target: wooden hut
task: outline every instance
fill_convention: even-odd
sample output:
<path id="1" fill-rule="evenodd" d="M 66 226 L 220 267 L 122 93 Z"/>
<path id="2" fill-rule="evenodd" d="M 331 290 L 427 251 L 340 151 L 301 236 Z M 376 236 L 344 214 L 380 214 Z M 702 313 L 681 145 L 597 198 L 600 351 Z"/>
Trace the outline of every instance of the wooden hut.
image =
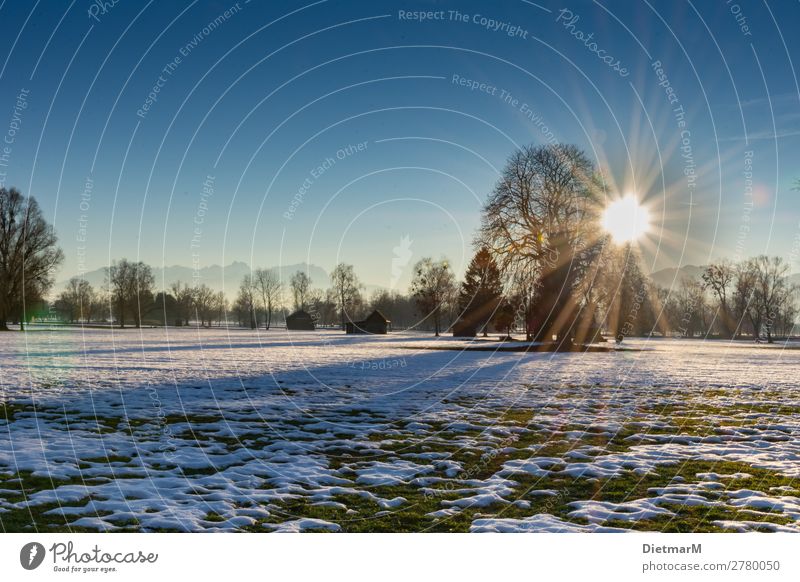
<path id="1" fill-rule="evenodd" d="M 476 337 L 477 333 L 477 326 L 471 321 L 464 319 L 460 319 L 452 325 L 451 329 L 454 337 Z"/>
<path id="2" fill-rule="evenodd" d="M 311 314 L 303 310 L 298 310 L 286 317 L 286 326 L 287 330 L 304 331 L 311 331 L 315 330 L 315 321 Z"/>
<path id="3" fill-rule="evenodd" d="M 381 313 L 375 309 L 368 317 L 361 321 L 349 321 L 345 323 L 345 330 L 347 334 L 387 334 L 391 322 Z"/>

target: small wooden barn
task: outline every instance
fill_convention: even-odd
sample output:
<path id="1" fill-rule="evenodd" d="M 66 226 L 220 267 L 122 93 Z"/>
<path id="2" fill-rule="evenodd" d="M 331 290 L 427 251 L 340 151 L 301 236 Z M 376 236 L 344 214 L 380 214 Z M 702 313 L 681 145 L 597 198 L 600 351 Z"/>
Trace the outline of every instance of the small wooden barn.
<path id="1" fill-rule="evenodd" d="M 315 330 L 315 322 L 313 316 L 304 310 L 298 310 L 286 317 L 286 326 L 287 330 L 304 331 L 311 331 Z"/>
<path id="2" fill-rule="evenodd" d="M 477 334 L 477 326 L 471 321 L 463 319 L 460 319 L 454 323 L 451 328 L 454 337 L 475 337 Z"/>
<path id="3" fill-rule="evenodd" d="M 386 318 L 380 311 L 374 310 L 368 317 L 361 321 L 349 321 L 345 323 L 345 329 L 347 334 L 387 334 L 391 321 Z"/>

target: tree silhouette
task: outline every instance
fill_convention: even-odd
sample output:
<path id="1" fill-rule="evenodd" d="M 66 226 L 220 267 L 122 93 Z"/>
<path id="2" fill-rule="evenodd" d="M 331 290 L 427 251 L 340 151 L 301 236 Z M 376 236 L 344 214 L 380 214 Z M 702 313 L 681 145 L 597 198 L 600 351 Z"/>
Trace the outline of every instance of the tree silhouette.
<path id="1" fill-rule="evenodd" d="M 8 331 L 7 322 L 12 315 L 18 318 L 23 329 L 27 314 L 27 306 L 41 299 L 53 285 L 52 275 L 63 259 L 63 253 L 57 246 L 57 237 L 44 218 L 36 200 L 32 197 L 25 198 L 17 189 L 0 188 L 0 331 Z"/>
<path id="2" fill-rule="evenodd" d="M 482 331 L 486 337 L 488 326 L 492 321 L 502 301 L 503 291 L 501 272 L 495 260 L 487 248 L 482 247 L 477 252 L 468 266 L 458 297 L 458 305 L 460 324 Z"/>
<path id="3" fill-rule="evenodd" d="M 253 275 L 253 282 L 262 301 L 263 307 L 266 312 L 265 325 L 265 329 L 269 329 L 271 325 L 271 321 L 274 307 L 280 304 L 280 298 L 282 285 L 278 277 L 274 271 L 269 269 L 257 269 Z"/>
<path id="4" fill-rule="evenodd" d="M 443 260 L 436 262 L 429 258 L 424 258 L 415 265 L 411 290 L 419 308 L 425 314 L 425 318 L 430 317 L 434 324 L 435 335 L 439 337 L 441 329 L 441 315 L 444 307 L 446 307 L 453 296 L 455 291 L 455 279 L 447 261 Z"/>
<path id="5" fill-rule="evenodd" d="M 66 287 L 59 295 L 55 304 L 56 309 L 68 322 L 73 323 L 81 319 L 88 323 L 90 321 L 96 302 L 96 295 L 91 285 L 88 281 L 78 277 L 72 277 L 67 283 Z"/>
<path id="6" fill-rule="evenodd" d="M 480 239 L 499 260 L 502 268 L 513 271 L 523 268 L 532 269 L 536 275 L 536 305 L 531 316 L 530 326 L 535 329 L 536 339 L 549 341 L 553 335 L 559 342 L 568 335 L 576 322 L 578 303 L 575 298 L 579 285 L 591 262 L 582 259 L 599 240 L 598 194 L 602 189 L 592 164 L 583 152 L 574 146 L 553 144 L 542 146 L 527 146 L 512 155 L 484 208 Z"/>
<path id="7" fill-rule="evenodd" d="M 135 327 L 140 328 L 142 321 L 142 314 L 147 312 L 151 309 L 154 299 L 153 290 L 155 282 L 151 267 L 142 262 L 133 262 L 123 258 L 106 269 L 106 278 L 112 306 L 119 321 L 120 327 L 124 328 L 127 315 L 132 313 Z"/>
<path id="8" fill-rule="evenodd" d="M 354 305 L 358 303 L 360 298 L 360 290 L 361 286 L 360 282 L 355 274 L 353 266 L 341 263 L 334 268 L 331 274 L 331 281 L 333 290 L 336 296 L 340 315 L 341 326 L 344 331 L 346 322 L 349 316 L 348 311 L 352 312 Z"/>
<path id="9" fill-rule="evenodd" d="M 312 282 L 311 278 L 304 272 L 298 271 L 290 278 L 290 285 L 293 296 L 295 310 L 305 310 L 308 306 L 308 296 Z"/>

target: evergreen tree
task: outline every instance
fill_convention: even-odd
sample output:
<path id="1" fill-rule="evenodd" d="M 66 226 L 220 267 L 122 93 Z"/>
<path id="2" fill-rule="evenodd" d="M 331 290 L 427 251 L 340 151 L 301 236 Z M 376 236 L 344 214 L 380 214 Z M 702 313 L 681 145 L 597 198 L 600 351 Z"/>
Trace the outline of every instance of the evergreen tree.
<path id="1" fill-rule="evenodd" d="M 488 249 L 484 247 L 479 250 L 473 258 L 466 272 L 464 282 L 462 283 L 458 299 L 458 306 L 462 323 L 478 330 L 483 330 L 483 335 L 487 336 L 487 327 L 493 319 L 502 300 L 503 290 L 502 279 L 499 267 Z"/>
<path id="2" fill-rule="evenodd" d="M 621 247 L 608 249 L 609 256 L 603 271 L 603 290 L 607 311 L 606 323 L 609 331 L 621 342 L 625 337 L 648 335 L 656 326 L 651 296 L 652 292 L 650 283 L 641 266 L 642 258 L 637 248 L 629 243 Z"/>

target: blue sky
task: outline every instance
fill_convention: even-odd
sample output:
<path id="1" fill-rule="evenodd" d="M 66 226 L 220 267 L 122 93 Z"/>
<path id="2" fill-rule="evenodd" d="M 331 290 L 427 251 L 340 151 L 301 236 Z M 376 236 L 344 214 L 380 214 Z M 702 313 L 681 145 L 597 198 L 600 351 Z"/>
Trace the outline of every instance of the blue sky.
<path id="1" fill-rule="evenodd" d="M 258 266 L 311 262 L 330 270 L 337 261 L 353 263 L 365 283 L 387 285 L 400 266 L 399 287 L 407 284 L 411 263 L 424 256 L 447 256 L 460 271 L 469 259 L 481 207 L 507 157 L 520 145 L 554 140 L 578 144 L 606 171 L 615 193 L 636 192 L 655 217 L 655 228 L 642 245 L 654 268 L 764 253 L 785 255 L 800 272 L 793 241 L 800 231 L 800 193 L 790 190 L 800 173 L 800 94 L 794 65 L 800 63 L 800 42 L 791 25 L 800 21 L 798 2 L 557 2 L 344 2 L 106 2 L 2 2 L 0 3 L 0 132 L 11 141 L 0 163 L 0 181 L 36 196 L 58 233 L 67 258 L 60 278 L 126 256 L 158 265 L 227 264 L 238 259 Z M 422 22 L 414 12 L 431 12 Z"/>

